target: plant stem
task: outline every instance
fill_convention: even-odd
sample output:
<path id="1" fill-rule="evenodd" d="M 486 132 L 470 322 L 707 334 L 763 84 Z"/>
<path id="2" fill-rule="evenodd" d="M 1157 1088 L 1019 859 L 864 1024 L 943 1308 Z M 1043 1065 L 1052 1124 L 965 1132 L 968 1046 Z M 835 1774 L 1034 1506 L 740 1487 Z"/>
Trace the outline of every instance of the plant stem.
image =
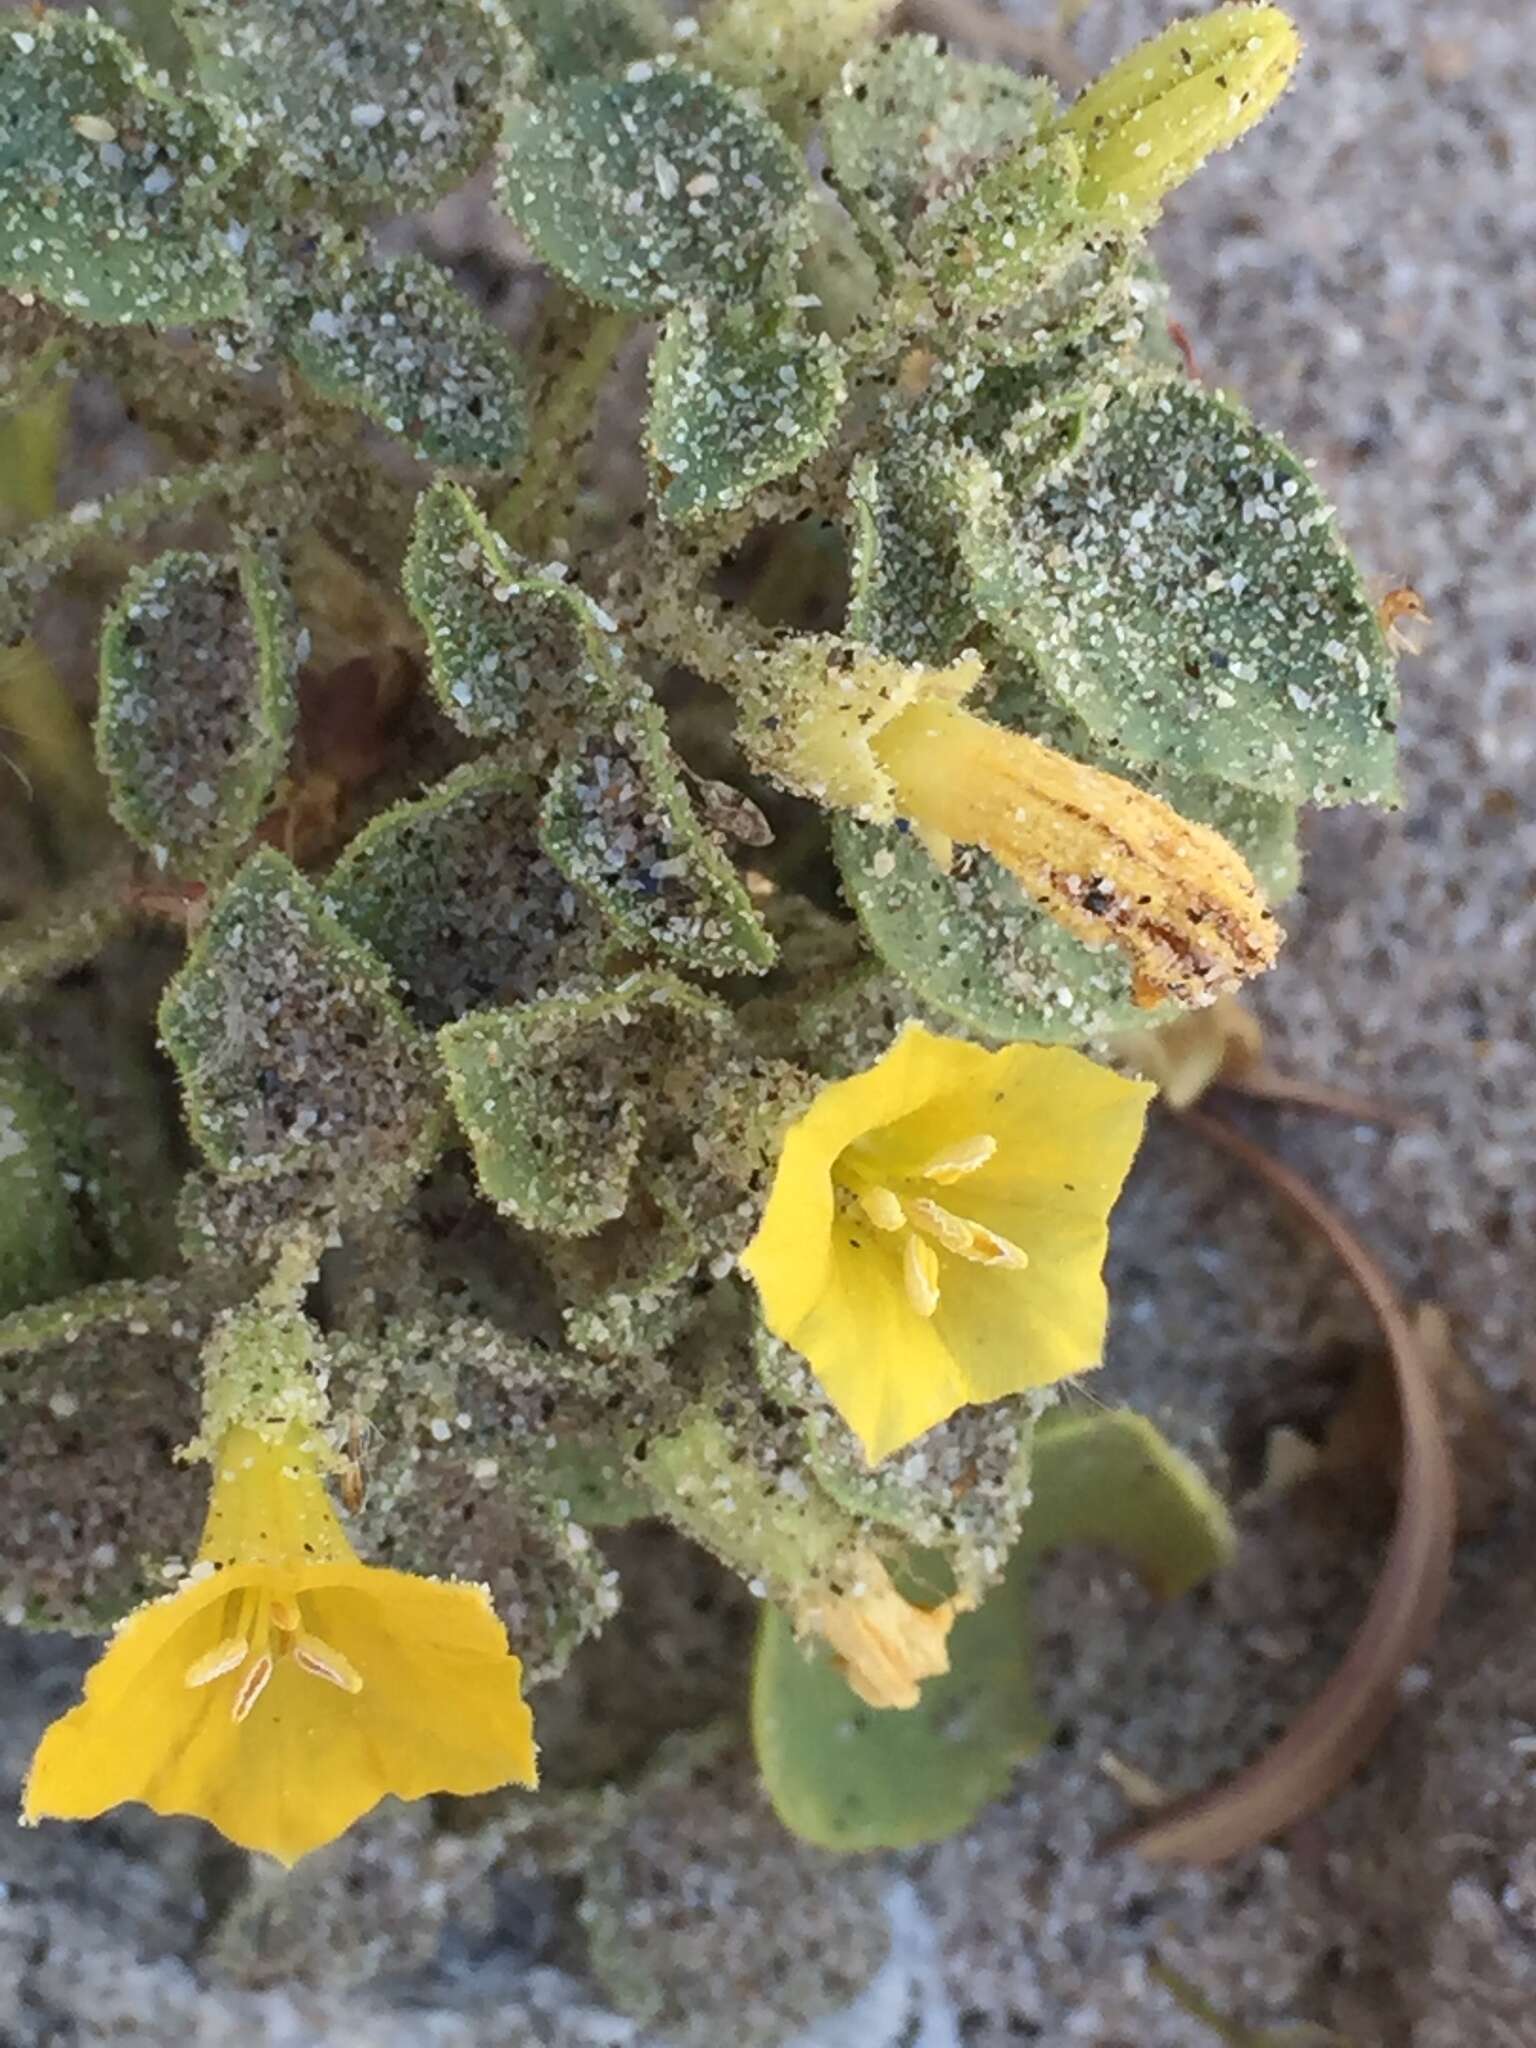
<path id="1" fill-rule="evenodd" d="M 562 352 L 565 357 L 552 376 L 536 410 L 536 430 L 521 477 L 496 506 L 490 520 L 497 532 L 525 551 L 536 551 L 543 541 L 549 499 L 563 467 L 573 459 L 590 432 L 594 400 L 634 320 L 630 314 L 612 311 L 584 310 L 576 316 Z"/>

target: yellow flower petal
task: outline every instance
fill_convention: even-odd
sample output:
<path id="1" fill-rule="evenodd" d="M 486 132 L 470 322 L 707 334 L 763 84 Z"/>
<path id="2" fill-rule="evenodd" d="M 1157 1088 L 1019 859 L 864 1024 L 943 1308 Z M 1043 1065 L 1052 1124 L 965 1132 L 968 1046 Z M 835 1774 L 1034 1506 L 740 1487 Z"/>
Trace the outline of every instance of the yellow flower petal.
<path id="1" fill-rule="evenodd" d="M 1149 1091 L 1066 1049 L 1019 1045 L 995 1052 L 913 1027 L 867 1072 L 825 1088 L 787 1136 L 760 1229 L 743 1256 L 770 1330 L 803 1353 L 873 1463 L 937 1424 L 965 1402 L 993 1399 L 1091 1368 L 1099 1359 L 1108 1309 L 1101 1275 L 1109 1215 L 1139 1142 Z M 908 1227 L 892 1229 L 891 1203 L 901 1204 Z"/>
<path id="2" fill-rule="evenodd" d="M 219 1451 L 205 1546 L 236 1555 L 126 1618 L 86 1680 L 84 1700 L 44 1732 L 24 1790 L 24 1819 L 88 1819 L 130 1799 L 161 1813 L 202 1816 L 239 1846 L 266 1851 L 286 1863 L 331 1840 L 388 1794 L 408 1799 L 434 1792 L 469 1794 L 537 1780 L 531 1716 L 520 1694 L 521 1669 L 483 1587 L 426 1579 L 357 1562 L 328 1505 L 312 1451 L 292 1436 L 273 1442 L 239 1429 Z"/>

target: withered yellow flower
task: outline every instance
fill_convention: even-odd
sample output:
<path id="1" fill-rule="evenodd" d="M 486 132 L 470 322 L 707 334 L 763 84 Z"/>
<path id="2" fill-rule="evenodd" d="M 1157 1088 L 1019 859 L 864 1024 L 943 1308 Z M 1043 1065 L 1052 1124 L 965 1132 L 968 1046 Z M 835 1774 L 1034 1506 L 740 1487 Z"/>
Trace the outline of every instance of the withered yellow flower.
<path id="1" fill-rule="evenodd" d="M 208 1820 L 233 1842 L 289 1863 L 333 1839 L 388 1794 L 409 1800 L 433 1792 L 472 1794 L 537 1779 L 531 1716 L 521 1697 L 521 1668 L 484 1588 L 365 1565 L 357 1558 L 325 1494 L 317 1445 L 296 1427 L 273 1439 L 239 1426 L 220 1443 L 199 1561 L 179 1590 L 126 1616 L 87 1678 L 84 1699 L 44 1732 L 24 1790 L 23 1820 L 92 1818 L 125 1801 Z"/>
<path id="2" fill-rule="evenodd" d="M 1137 1149 L 1151 1088 L 1118 1076 L 1069 1048 L 1016 1045 L 994 1052 L 911 1025 L 874 1067 L 825 1088 L 787 1133 L 761 1226 L 743 1255 L 771 1331 L 803 1354 L 873 1464 L 969 1403 L 989 1401 L 1086 1370 L 1099 1362 L 1107 1315 L 1102 1269 L 1109 1214 Z"/>

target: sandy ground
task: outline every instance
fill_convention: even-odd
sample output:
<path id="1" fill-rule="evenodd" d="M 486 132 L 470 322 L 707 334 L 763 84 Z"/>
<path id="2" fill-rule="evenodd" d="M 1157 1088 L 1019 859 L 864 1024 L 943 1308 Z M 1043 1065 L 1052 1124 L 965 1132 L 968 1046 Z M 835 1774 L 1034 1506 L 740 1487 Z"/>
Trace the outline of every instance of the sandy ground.
<path id="1" fill-rule="evenodd" d="M 1398 815 L 1318 818 L 1284 965 L 1260 996 L 1276 1063 L 1419 1111 L 1428 1127 L 1392 1134 L 1284 1111 L 1244 1111 L 1249 1125 L 1353 1214 L 1411 1296 L 1444 1305 L 1465 1358 L 1495 1391 L 1506 1483 L 1480 1495 L 1439 1644 L 1411 1679 L 1392 1735 L 1348 1793 L 1286 1843 L 1209 1874 L 1166 1874 L 1092 1848 L 1125 1811 L 1099 1760 L 1108 1748 L 1172 1788 L 1191 1786 L 1256 1749 L 1325 1672 L 1358 1612 L 1380 1536 L 1368 1508 L 1319 1493 L 1246 1512 L 1241 1562 L 1209 1595 L 1160 1613 L 1114 1571 L 1060 1566 L 1041 1600 L 1040 1685 L 1062 1722 L 1059 1743 L 968 1836 L 904 1862 L 946 1960 L 949 2015 L 894 2025 L 890 2043 L 1186 2048 L 1215 2039 L 1148 1976 L 1159 1957 L 1251 2027 L 1310 2020 L 1365 2048 L 1514 2048 L 1536 2043 L 1536 1497 L 1530 1376 L 1536 1363 L 1536 701 L 1531 594 L 1536 578 L 1536 23 L 1528 0 L 1294 0 L 1311 47 L 1301 85 L 1256 136 L 1197 180 L 1172 210 L 1159 246 L 1202 368 L 1315 458 L 1358 553 L 1383 582 L 1413 581 L 1438 621 L 1428 654 L 1405 668 L 1406 808 Z M 129 1815 L 82 1833 L 0 1834 L 0 2044 L 100 2041 L 637 2044 L 645 2037 L 580 2002 L 558 1927 L 569 1893 L 463 1869 L 408 1816 L 374 1823 L 312 1887 L 266 1909 L 303 1925 L 300 1962 L 282 1983 L 217 1960 L 206 1934 L 245 1872 L 196 1827 L 150 1828 Z M 1101 1392 L 1151 1410 L 1226 1483 L 1241 1480 L 1266 1418 L 1300 1413 L 1365 1327 L 1321 1255 L 1296 1247 L 1269 1204 L 1182 1131 L 1164 1131 L 1149 1149 L 1117 1228 L 1117 1332 Z M 14 1637 L 1 1642 L 0 1778 L 14 1782 L 38 1729 L 69 1697 L 83 1658 L 77 1646 Z M 1096 63 L 1175 14 L 1160 0 L 1096 0 L 1076 39 Z M 885 2048 L 873 2017 L 858 2048 Z"/>

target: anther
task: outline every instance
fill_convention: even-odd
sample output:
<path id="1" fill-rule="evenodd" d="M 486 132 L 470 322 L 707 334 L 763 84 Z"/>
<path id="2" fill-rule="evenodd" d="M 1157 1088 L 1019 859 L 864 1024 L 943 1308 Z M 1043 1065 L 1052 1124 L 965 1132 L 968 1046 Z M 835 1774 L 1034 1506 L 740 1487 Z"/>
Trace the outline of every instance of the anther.
<path id="1" fill-rule="evenodd" d="M 273 1660 L 269 1653 L 264 1652 L 251 1666 L 242 1681 L 231 1708 L 231 1720 L 238 1725 L 247 1718 L 272 1676 Z"/>
<path id="2" fill-rule="evenodd" d="M 907 1219 L 902 1203 L 892 1190 L 882 1185 L 873 1185 L 861 1191 L 858 1197 L 860 1205 L 868 1219 L 878 1230 L 893 1232 L 905 1227 Z"/>
<path id="3" fill-rule="evenodd" d="M 974 1263 L 1021 1270 L 1029 1264 L 1026 1253 L 1009 1240 L 970 1219 L 961 1217 L 926 1198 L 915 1198 L 907 1205 L 909 1215 L 916 1226 L 935 1238 L 948 1250 Z"/>
<path id="4" fill-rule="evenodd" d="M 299 1634 L 291 1645 L 291 1653 L 301 1669 L 311 1675 L 322 1679 L 347 1693 L 354 1694 L 361 1691 L 364 1681 L 344 1655 L 322 1639 L 311 1634 Z"/>
<path id="5" fill-rule="evenodd" d="M 284 1633 L 296 1633 L 301 1627 L 301 1617 L 297 1602 L 280 1595 L 272 1595 L 269 1602 L 269 1613 L 273 1626 Z"/>
<path id="6" fill-rule="evenodd" d="M 918 1315 L 926 1319 L 934 1315 L 939 1304 L 938 1257 L 932 1246 L 913 1233 L 905 1241 L 903 1260 L 903 1280 L 909 1304 Z"/>
<path id="7" fill-rule="evenodd" d="M 994 1157 L 998 1148 L 997 1140 L 989 1134 L 981 1133 L 942 1149 L 920 1170 L 919 1177 L 943 1185 L 949 1185 L 977 1171 Z"/>
<path id="8" fill-rule="evenodd" d="M 224 1639 L 190 1664 L 185 1673 L 184 1684 L 189 1690 L 202 1687 L 238 1668 L 245 1660 L 251 1648 L 247 1638 L 238 1635 Z"/>

